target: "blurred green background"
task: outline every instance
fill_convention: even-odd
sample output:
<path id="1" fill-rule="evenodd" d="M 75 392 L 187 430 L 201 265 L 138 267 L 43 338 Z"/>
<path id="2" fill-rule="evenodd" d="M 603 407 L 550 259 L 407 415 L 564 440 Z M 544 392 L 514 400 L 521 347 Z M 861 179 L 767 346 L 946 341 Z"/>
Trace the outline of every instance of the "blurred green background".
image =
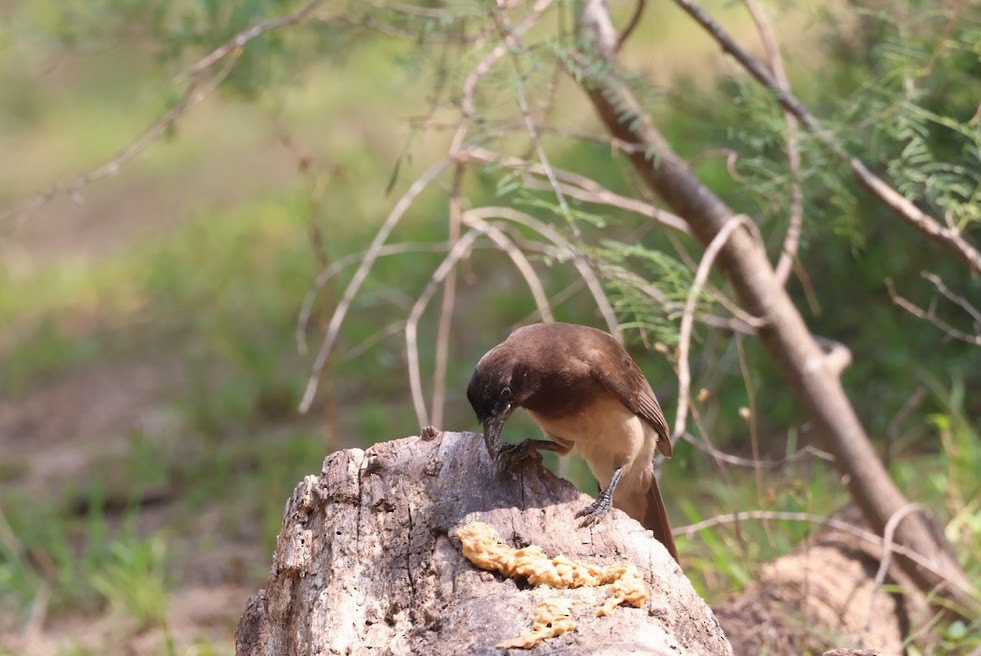
<path id="1" fill-rule="evenodd" d="M 445 152 L 452 131 L 417 129 L 422 116 L 452 116 L 444 105 L 430 115 L 439 84 L 438 50 L 379 31 L 368 8 L 324 6 L 325 18 L 251 42 L 225 82 L 115 175 L 53 197 L 26 214 L 17 210 L 37 192 L 66 183 L 114 158 L 179 100 L 184 67 L 243 27 L 296 9 L 298 3 L 106 0 L 91 2 L 0 1 L 0 436 L 0 654 L 233 653 L 233 630 L 248 595 L 262 586 L 286 497 L 303 475 L 317 472 L 327 451 L 416 434 L 400 324 L 441 259 L 448 228 L 445 190 L 427 190 L 401 222 L 391 241 L 428 244 L 418 251 L 379 259 L 351 309 L 313 411 L 303 416 L 296 410 L 313 358 L 297 351 L 295 332 L 300 306 L 322 268 L 363 250 L 408 184 Z M 814 332 L 849 345 L 855 360 L 843 378 L 859 414 L 908 497 L 935 508 L 974 579 L 979 577 L 981 349 L 951 339 L 890 303 L 884 280 L 927 306 L 932 289 L 919 272 L 931 270 L 968 299 L 981 299 L 981 286 L 947 255 L 868 200 L 816 146 L 805 143 L 808 194 L 800 270 L 789 286 Z M 951 41 L 916 102 L 967 126 L 980 94 L 978 14 L 968 5 L 954 34 L 943 36 L 947 6 L 911 1 L 893 21 L 886 5 L 843 3 L 821 8 L 781 3 L 770 8 L 795 90 L 855 151 L 916 191 L 916 174 L 939 160 L 977 166 L 978 131 L 906 127 L 928 146 L 926 160 L 908 152 L 901 112 L 889 113 L 898 62 L 921 71 L 939 37 Z M 775 247 L 782 239 L 781 169 L 780 112 L 674 6 L 650 7 L 623 57 L 640 78 L 660 128 L 705 181 L 736 208 L 756 216 Z M 697 431 L 728 452 L 750 455 L 751 432 L 739 409 L 752 407 L 756 443 L 763 456 L 779 457 L 815 440 L 800 410 L 758 344 L 699 329 L 692 359 L 696 385 L 712 391 L 697 407 Z M 720 473 L 705 455 L 682 443 L 663 473 L 670 514 L 678 526 L 720 513 L 759 508 L 830 513 L 849 500 L 831 468 L 808 459 L 759 476 L 733 467 Z M 532 300 L 503 255 L 481 247 L 462 268 L 450 349 L 445 430 L 477 429 L 463 391 L 475 361 L 517 324 L 535 320 Z M 710 602 L 751 582 L 761 563 L 789 550 L 814 527 L 782 524 L 767 530 L 705 532 L 680 544 L 687 571 Z M 636 179 L 602 144 L 550 138 L 552 164 L 583 173 L 622 193 L 639 193 Z M 583 226 L 587 240 L 637 242 L 655 253 L 671 249 L 662 230 L 622 212 L 602 209 L 604 227 Z M 671 418 L 677 393 L 672 363 L 629 332 L 634 351 Z M 320 291 L 306 334 L 314 351 L 353 268 L 348 266 Z M 552 119 L 570 129 L 597 130 L 583 97 L 569 84 Z M 758 39 L 744 7 L 709 2 L 714 14 L 756 53 Z M 491 170 L 468 182 L 467 197 L 476 205 L 516 194 Z M 585 292 L 578 291 L 556 308 L 559 319 L 603 325 Z M 576 279 L 566 265 L 535 259 L 550 294 L 557 294 Z M 954 653 L 967 641 L 956 626 L 938 640 Z M 741 153 L 735 172 L 708 152 L 722 148 Z M 649 257 L 644 274 L 665 279 L 672 265 Z M 420 342 L 424 379 L 432 374 L 434 344 Z M 622 320 L 643 320 L 645 313 L 621 297 Z M 669 341 L 678 317 L 651 318 Z M 438 302 L 434 302 L 420 332 L 435 335 Z M 513 437 L 534 431 L 531 422 L 517 420 L 506 431 Z M 573 461 L 567 473 L 589 490 L 584 467 Z M 508 79 L 494 81 L 513 106 Z M 613 3 L 619 17 L 630 15 L 630 3 Z M 529 210 L 555 222 L 542 203 Z M 960 196 L 977 205 L 977 187 Z M 480 6 L 450 3 L 462 13 Z M 924 34 L 902 31 L 915 21 Z"/>

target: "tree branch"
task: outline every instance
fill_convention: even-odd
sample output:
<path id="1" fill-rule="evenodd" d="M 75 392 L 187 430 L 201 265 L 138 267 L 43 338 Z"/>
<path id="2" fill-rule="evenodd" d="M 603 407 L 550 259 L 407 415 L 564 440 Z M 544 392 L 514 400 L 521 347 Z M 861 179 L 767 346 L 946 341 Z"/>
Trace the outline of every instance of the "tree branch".
<path id="1" fill-rule="evenodd" d="M 981 346 L 981 334 L 969 334 L 954 327 L 936 315 L 935 308 L 931 305 L 930 309 L 925 310 L 901 296 L 897 293 L 891 278 L 887 278 L 885 282 L 889 296 L 893 303 L 911 314 L 932 324 L 950 337 L 976 346 Z M 975 323 L 980 320 L 973 314 L 977 311 L 968 304 L 968 310 L 975 318 Z M 942 282 L 936 284 L 943 294 L 946 289 L 945 285 L 941 290 Z M 966 300 L 959 297 L 954 297 L 966 304 Z M 925 277 L 933 274 L 924 274 Z"/>
<path id="2" fill-rule="evenodd" d="M 780 104 L 798 118 L 819 141 L 848 164 L 856 180 L 878 200 L 913 227 L 955 256 L 975 275 L 981 275 L 981 254 L 955 226 L 944 226 L 936 219 L 923 211 L 869 170 L 863 162 L 851 156 L 843 146 L 792 93 L 783 89 L 764 67 L 738 45 L 711 16 L 691 0 L 674 0 L 717 41 L 724 51 L 731 55 L 755 78 L 773 93 Z"/>
<path id="3" fill-rule="evenodd" d="M 430 426 L 423 393 L 418 353 L 418 323 L 429 302 L 436 290 L 454 268 L 459 260 L 464 257 L 472 244 L 482 233 L 476 230 L 471 230 L 464 234 L 453 246 L 451 250 L 434 272 L 426 286 L 411 309 L 405 327 L 405 333 L 410 386 L 414 407 L 420 427 Z"/>
<path id="4" fill-rule="evenodd" d="M 728 219 L 725 225 L 719 230 L 706 249 L 697 270 L 684 307 L 680 327 L 678 351 L 678 369 L 679 387 L 677 411 L 674 424 L 673 438 L 676 439 L 685 432 L 690 392 L 690 374 L 688 354 L 696 303 L 711 270 L 716 257 L 736 229 L 744 226 L 758 238 L 759 236 L 754 223 L 744 215 L 734 215 Z"/>
<path id="5" fill-rule="evenodd" d="M 539 233 L 558 248 L 561 256 L 571 259 L 573 265 L 584 281 L 592 295 L 599 311 L 607 324 L 608 330 L 619 342 L 623 341 L 622 333 L 614 311 L 588 258 L 577 251 L 571 242 L 552 226 L 538 220 L 523 212 L 507 207 L 487 207 L 471 211 L 475 217 L 485 218 L 491 216 L 508 220 L 525 226 Z"/>
<path id="6" fill-rule="evenodd" d="M 307 412 L 313 402 L 317 390 L 320 373 L 325 365 L 346 315 L 355 296 L 364 282 L 387 239 L 398 223 L 415 200 L 451 163 L 450 158 L 444 158 L 433 165 L 415 181 L 399 200 L 377 232 L 352 279 L 345 290 L 332 316 L 320 349 L 315 359 L 299 409 L 303 413 Z"/>

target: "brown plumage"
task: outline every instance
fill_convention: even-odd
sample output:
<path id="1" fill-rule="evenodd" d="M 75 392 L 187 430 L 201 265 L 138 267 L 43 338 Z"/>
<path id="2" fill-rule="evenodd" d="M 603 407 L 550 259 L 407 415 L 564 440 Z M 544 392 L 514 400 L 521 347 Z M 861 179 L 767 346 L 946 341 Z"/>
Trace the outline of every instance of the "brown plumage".
<path id="1" fill-rule="evenodd" d="M 608 512 L 611 502 L 650 530 L 677 561 L 677 552 L 654 472 L 653 455 L 655 448 L 669 458 L 673 453 L 666 420 L 651 387 L 638 366 L 610 334 L 592 327 L 560 323 L 537 324 L 521 327 L 485 355 L 476 366 L 467 391 L 469 401 L 483 426 L 486 446 L 503 471 L 534 449 L 549 449 L 564 455 L 573 449 L 583 456 L 602 489 L 596 501 L 578 514 L 586 525 L 595 524 Z M 507 419 L 516 407 L 524 407 L 549 439 L 527 440 L 517 445 L 500 445 L 500 433 Z"/>

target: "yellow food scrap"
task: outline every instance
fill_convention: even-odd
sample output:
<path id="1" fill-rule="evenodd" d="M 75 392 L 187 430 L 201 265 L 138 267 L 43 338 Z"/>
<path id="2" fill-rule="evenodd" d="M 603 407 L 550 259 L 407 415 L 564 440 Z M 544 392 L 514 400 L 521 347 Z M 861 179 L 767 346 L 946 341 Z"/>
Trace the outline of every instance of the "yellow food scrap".
<path id="1" fill-rule="evenodd" d="M 506 641 L 496 644 L 497 648 L 508 649 L 515 648 L 528 649 L 550 638 L 575 630 L 576 624 L 571 615 L 571 609 L 572 601 L 558 597 L 554 597 L 543 601 L 533 612 L 533 622 L 532 629 L 511 640 Z"/>
<path id="2" fill-rule="evenodd" d="M 623 603 L 627 603 L 638 608 L 643 607 L 649 597 L 647 586 L 641 574 L 634 564 L 629 562 L 621 566 L 622 570 L 618 578 L 612 583 L 610 595 L 600 607 L 597 614 L 601 616 L 609 615 L 617 607 Z"/>
<path id="3" fill-rule="evenodd" d="M 463 555 L 477 567 L 491 571 L 498 571 L 511 578 L 525 578 L 532 585 L 548 585 L 555 588 L 593 587 L 612 583 L 610 595 L 598 609 L 598 616 L 606 616 L 622 603 L 628 603 L 635 607 L 642 607 L 649 597 L 647 586 L 636 566 L 629 562 L 616 565 L 600 566 L 574 561 L 562 555 L 549 559 L 540 547 L 533 545 L 517 550 L 498 539 L 493 528 L 484 523 L 471 523 L 458 530 L 455 535 L 461 541 Z M 503 648 L 520 647 L 525 649 L 547 639 L 575 629 L 575 624 L 570 615 L 571 602 L 566 602 L 557 597 L 542 603 L 534 612 L 533 629 L 518 638 L 496 645 Z"/>

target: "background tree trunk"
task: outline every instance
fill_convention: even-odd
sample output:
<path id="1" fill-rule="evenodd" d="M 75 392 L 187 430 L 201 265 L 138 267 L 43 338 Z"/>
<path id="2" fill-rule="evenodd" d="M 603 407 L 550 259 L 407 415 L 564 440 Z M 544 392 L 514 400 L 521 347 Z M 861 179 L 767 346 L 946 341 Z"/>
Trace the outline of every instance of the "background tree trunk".
<path id="1" fill-rule="evenodd" d="M 852 495 L 870 525 L 881 534 L 889 520 L 908 510 L 909 503 L 892 481 L 873 448 L 841 384 L 838 371 L 830 365 L 774 271 L 761 240 L 750 230 L 741 228 L 733 231 L 719 253 L 718 263 L 743 305 L 744 309 L 764 322 L 757 334 L 812 417 L 826 448 L 832 452 Z M 585 2 L 581 24 L 594 48 L 578 55 L 584 68 L 576 73 L 600 118 L 612 136 L 632 147 L 627 156 L 646 184 L 676 213 L 688 222 L 694 235 L 707 247 L 730 221 L 737 220 L 735 213 L 696 177 L 649 120 L 643 107 L 615 74 L 615 45 L 608 43 L 610 18 L 604 1 Z M 895 541 L 911 548 L 929 560 L 932 569 L 923 568 L 903 557 L 900 561 L 921 590 L 937 593 L 955 602 L 959 612 L 970 617 L 981 611 L 978 599 L 932 517 L 922 509 L 906 514 L 895 529 Z M 588 63 L 598 56 L 608 60 L 600 75 L 591 75 Z"/>
<path id="2" fill-rule="evenodd" d="M 440 433 L 429 439 L 414 437 L 378 444 L 365 451 L 352 449 L 334 453 L 325 460 L 321 476 L 306 476 L 289 499 L 265 589 L 250 599 L 235 636 L 239 656 L 319 654 L 504 654 L 493 645 L 517 636 L 530 627 L 532 610 L 548 595 L 587 600 L 606 597 L 602 589 L 559 590 L 529 587 L 476 568 L 461 555 L 459 542 L 449 536 L 461 525 L 475 521 L 489 523 L 511 546 L 540 545 L 547 553 L 598 564 L 632 561 L 642 572 L 652 594 L 643 608 L 621 607 L 608 617 L 596 617 L 595 607 L 584 603 L 572 611 L 579 628 L 535 647 L 535 653 L 731 655 L 732 651 L 716 619 L 660 543 L 625 514 L 615 510 L 594 530 L 578 529 L 573 515 L 592 500 L 533 461 L 512 477 L 500 478 L 477 433 Z"/>

